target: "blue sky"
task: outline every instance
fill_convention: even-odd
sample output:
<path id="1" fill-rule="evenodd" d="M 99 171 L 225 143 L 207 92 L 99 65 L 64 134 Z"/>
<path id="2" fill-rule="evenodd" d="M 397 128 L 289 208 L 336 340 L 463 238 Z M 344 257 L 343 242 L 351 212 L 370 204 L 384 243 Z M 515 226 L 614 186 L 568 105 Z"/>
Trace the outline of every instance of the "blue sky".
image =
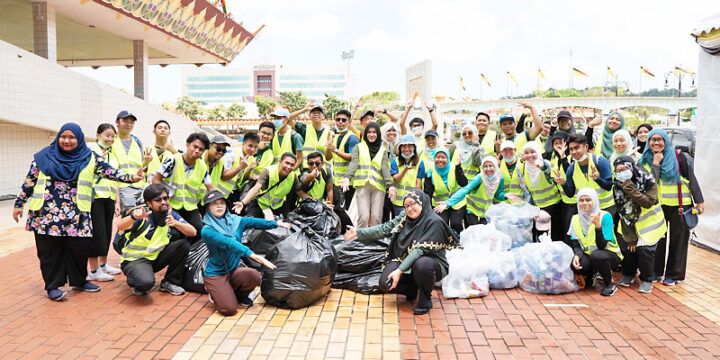
<path id="1" fill-rule="evenodd" d="M 289 66 L 317 66 L 341 64 L 341 51 L 352 49 L 356 52 L 352 64 L 357 77 L 357 93 L 363 94 L 375 91 L 395 91 L 404 96 L 405 68 L 426 58 L 433 61 L 433 95 L 459 96 L 459 77 L 463 76 L 467 91 L 464 96 L 480 98 L 481 72 L 491 80 L 492 88 L 483 85 L 483 98 L 497 98 L 507 94 L 505 71 L 512 72 L 520 84 L 518 89 L 511 83 L 511 93 L 525 94 L 537 89 L 537 68 L 542 69 L 547 79 L 541 86 L 563 88 L 568 86 L 571 50 L 572 65 L 589 74 L 589 79 L 575 78 L 575 88 L 604 84 L 608 77 L 605 67 L 610 66 L 622 81 L 627 81 L 634 92 L 638 89 L 640 64 L 655 72 L 656 78 L 642 77 L 642 88 L 662 87 L 665 73 L 679 63 L 696 72 L 698 48 L 689 34 L 703 17 L 720 12 L 718 0 L 666 1 L 574 1 L 562 0 L 540 1 L 497 1 L 423 0 L 419 1 L 277 0 L 253 1 L 227 0 L 229 11 L 252 32 L 263 23 L 267 28 L 228 66 L 247 67 L 260 63 L 274 63 Z M 186 65 L 162 67 L 150 66 L 150 101 L 157 103 L 174 100 L 181 95 L 181 68 Z M 79 72 L 128 91 L 132 88 L 132 70 L 124 67 L 104 67 L 99 69 L 75 68 Z"/>

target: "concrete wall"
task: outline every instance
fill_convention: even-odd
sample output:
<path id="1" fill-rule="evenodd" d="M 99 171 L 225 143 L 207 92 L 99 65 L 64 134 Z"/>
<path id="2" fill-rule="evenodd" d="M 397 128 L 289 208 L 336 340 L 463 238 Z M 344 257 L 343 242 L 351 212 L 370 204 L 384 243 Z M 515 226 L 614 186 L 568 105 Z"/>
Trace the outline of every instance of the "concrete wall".
<path id="1" fill-rule="evenodd" d="M 97 126 L 103 122 L 114 123 L 117 112 L 128 109 L 139 118 L 133 133 L 146 145 L 153 145 L 152 125 L 159 119 L 169 120 L 172 130 L 172 139 L 178 148 L 184 148 L 185 137 L 197 129 L 193 122 L 182 116 L 167 111 L 158 105 L 154 105 L 58 65 L 8 43 L 0 41 L 0 170 L 0 195 L 16 194 L 27 171 L 33 154 L 51 142 L 58 129 L 66 122 L 76 122 L 82 127 L 87 139 L 94 139 Z"/>

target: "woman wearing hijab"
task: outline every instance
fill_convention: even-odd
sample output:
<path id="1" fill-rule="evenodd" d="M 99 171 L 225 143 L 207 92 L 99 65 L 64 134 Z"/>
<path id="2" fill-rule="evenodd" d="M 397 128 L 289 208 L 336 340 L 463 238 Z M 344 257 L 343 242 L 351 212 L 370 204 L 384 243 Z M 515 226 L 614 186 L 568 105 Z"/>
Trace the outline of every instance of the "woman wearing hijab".
<path id="1" fill-rule="evenodd" d="M 385 237 L 390 237 L 391 241 L 387 251 L 379 283 L 381 291 L 404 294 L 409 302 L 419 299 L 413 310 L 415 315 L 427 314 L 432 307 L 431 294 L 434 283 L 441 280 L 448 272 L 448 263 L 445 256 L 446 250 L 459 247 L 458 236 L 432 209 L 429 197 L 416 188 L 406 194 L 403 200 L 404 213 L 390 221 L 376 226 L 357 230 L 351 227 L 344 237 L 345 240 L 357 239 L 358 241 L 369 242 Z"/>
<path id="2" fill-rule="evenodd" d="M 468 181 L 459 163 L 449 164 L 449 153 L 444 147 L 437 150 L 434 159 L 434 166 L 427 171 L 427 177 L 425 178 L 424 191 L 432 201 L 432 205 L 435 209 L 435 212 L 454 230 L 459 233 L 463 230 L 463 223 L 466 212 L 466 205 L 467 203 L 464 198 L 452 206 L 443 208 L 439 207 L 440 203 L 446 201 L 462 187 L 467 185 Z"/>
<path id="3" fill-rule="evenodd" d="M 34 159 L 14 205 L 13 218 L 17 223 L 22 215 L 24 204 L 29 201 L 26 229 L 34 232 L 38 256 L 46 290 L 49 298 L 56 301 L 62 300 L 67 293 L 58 289 L 68 281 L 73 290 L 92 292 L 100 291 L 100 287 L 87 281 L 87 252 L 93 233 L 91 218 L 92 184 L 95 175 L 112 180 L 130 183 L 137 182 L 143 178 L 142 169 L 135 175 L 127 174 L 112 167 L 87 147 L 81 127 L 74 123 L 66 123 L 60 130 L 51 144 L 34 155 Z"/>
<path id="4" fill-rule="evenodd" d="M 233 316 L 237 311 L 238 303 L 246 307 L 253 306 L 253 301 L 247 296 L 260 284 L 261 276 L 259 271 L 247 267 L 242 263 L 241 259 L 251 259 L 270 269 L 275 269 L 275 265 L 266 259 L 255 254 L 246 246 L 242 244 L 242 236 L 245 229 L 272 229 L 278 227 L 290 228 L 289 223 L 270 221 L 263 219 L 248 217 L 241 217 L 229 212 L 227 202 L 222 193 L 214 189 L 205 196 L 204 202 L 208 207 L 203 219 L 204 225 L 201 231 L 202 239 L 206 244 L 210 254 L 203 276 L 205 287 L 218 312 L 226 316 Z"/>
<path id="5" fill-rule="evenodd" d="M 613 152 L 609 159 L 610 163 L 614 163 L 616 159 L 622 156 L 627 156 L 631 157 L 635 162 L 640 158 L 640 154 L 636 152 L 636 149 L 632 147 L 633 145 L 632 138 L 629 132 L 624 129 L 620 129 L 614 133 L 613 138 Z"/>
<path id="6" fill-rule="evenodd" d="M 393 206 L 393 215 L 398 216 L 403 209 L 402 202 L 405 195 L 410 189 L 422 189 L 422 181 L 425 177 L 425 164 L 420 158 L 414 136 L 407 134 L 402 136 L 398 143 L 399 149 L 397 159 L 393 158 L 390 164 L 390 173 L 393 179 L 394 186 L 397 190 L 397 194 L 394 200 L 390 199 Z"/>
<path id="7" fill-rule="evenodd" d="M 628 288 L 633 281 L 639 267 L 640 272 L 639 279 L 640 279 L 639 292 L 649 294 L 652 290 L 652 280 L 654 276 L 654 266 L 657 243 L 667 232 L 667 228 L 661 206 L 658 201 L 658 189 L 654 179 L 643 167 L 637 165 L 634 159 L 625 155 L 617 158 L 613 163 L 616 175 L 613 193 L 623 236 L 620 241 L 621 249 L 624 256 L 622 263 L 623 277 L 617 284 Z"/>
<path id="8" fill-rule="evenodd" d="M 696 212 L 700 214 L 704 213 L 704 199 L 693 169 L 689 162 L 686 154 L 675 149 L 666 132 L 661 129 L 654 129 L 648 135 L 648 143 L 638 164 L 650 172 L 657 181 L 660 201 L 665 219 L 669 224 L 669 235 L 659 240 L 654 269 L 656 277 L 664 277 L 663 284 L 670 286 L 685 279 L 690 229 L 687 225 L 681 211 L 688 211 L 694 207 Z M 666 245 L 668 249 L 667 264 L 665 263 Z M 682 197 L 682 203 L 678 200 Z"/>
<path id="9" fill-rule="evenodd" d="M 573 246 L 575 255 L 571 265 L 581 288 L 585 287 L 593 277 L 595 272 L 599 273 L 604 282 L 604 286 L 600 294 L 604 296 L 613 296 L 617 288 L 612 281 L 611 269 L 619 265 L 623 257 L 615 237 L 612 215 L 605 211 L 600 210 L 597 192 L 591 188 L 583 188 L 578 191 L 577 196 L 578 215 L 573 215 L 568 233 L 573 241 Z"/>
<path id="10" fill-rule="evenodd" d="M 564 233 L 562 239 L 566 244 L 572 247 L 572 242 L 569 235 L 565 234 L 565 229 L 569 228 L 571 219 L 573 215 L 577 214 L 577 202 L 576 197 L 568 197 L 563 190 L 561 185 L 555 179 L 566 179 L 566 174 L 570 165 L 570 158 L 567 143 L 569 136 L 566 132 L 558 131 L 551 136 L 550 141 L 552 145 L 552 151 L 549 153 L 546 152 L 543 156 L 550 161 L 552 168 L 551 173 L 553 177 L 553 181 L 561 196 L 560 209 L 560 219 L 562 223 L 560 227 Z"/>
<path id="11" fill-rule="evenodd" d="M 390 153 L 391 158 L 397 157 L 397 151 L 396 146 L 398 142 L 398 138 L 400 135 L 400 130 L 398 124 L 394 122 L 389 122 L 382 126 L 382 138 L 384 142 L 386 147 Z"/>
<path id="12" fill-rule="evenodd" d="M 506 200 L 521 201 L 520 197 L 514 194 L 505 193 L 503 189 L 504 180 L 499 168 L 496 156 L 486 156 L 482 161 L 482 170 L 480 175 L 470 180 L 468 184 L 457 191 L 446 201 L 442 201 L 435 207 L 435 211 L 441 213 L 448 207 L 453 207 L 465 200 L 467 201 L 466 225 L 487 224 L 485 217 L 485 213 L 493 202 L 501 202 Z"/>
<path id="13" fill-rule="evenodd" d="M 485 150 L 476 142 L 477 138 L 477 129 L 473 123 L 464 123 L 461 132 L 461 138 L 452 145 L 449 152 L 452 163 L 457 163 L 459 158 L 461 162 L 461 166 L 468 180 L 472 180 L 479 172 L 479 163 L 485 155 Z"/>
<path id="14" fill-rule="evenodd" d="M 542 150 L 539 143 L 535 142 L 528 142 L 523 151 L 525 162 L 518 165 L 517 171 L 519 178 L 520 185 L 530 197 L 531 203 L 539 207 L 550 215 L 551 225 L 551 238 L 555 241 L 562 241 L 566 232 L 561 214 L 561 201 L 560 192 L 551 174 L 552 165 L 549 161 L 542 158 Z"/>
<path id="15" fill-rule="evenodd" d="M 649 124 L 646 123 L 639 125 L 635 133 L 636 137 L 635 141 L 635 145 L 638 154 L 643 154 L 646 146 L 649 132 L 653 130 L 653 126 Z"/>
<path id="16" fill-rule="evenodd" d="M 593 152 L 598 155 L 601 155 L 606 158 L 609 159 L 613 152 L 613 136 L 616 131 L 623 129 L 625 124 L 623 115 L 617 112 L 614 112 L 609 115 L 602 132 L 601 137 L 594 146 Z"/>
<path id="17" fill-rule="evenodd" d="M 362 228 L 371 225 L 381 224 L 385 194 L 387 190 L 392 201 L 396 195 L 396 190 L 393 186 L 393 182 L 389 167 L 388 150 L 384 147 L 380 134 L 380 126 L 374 122 L 370 122 L 363 132 L 363 141 L 353 148 L 352 157 L 346 175 L 341 181 L 343 191 L 349 190 L 350 183 L 355 189 L 355 195 L 358 212 L 358 227 Z"/>

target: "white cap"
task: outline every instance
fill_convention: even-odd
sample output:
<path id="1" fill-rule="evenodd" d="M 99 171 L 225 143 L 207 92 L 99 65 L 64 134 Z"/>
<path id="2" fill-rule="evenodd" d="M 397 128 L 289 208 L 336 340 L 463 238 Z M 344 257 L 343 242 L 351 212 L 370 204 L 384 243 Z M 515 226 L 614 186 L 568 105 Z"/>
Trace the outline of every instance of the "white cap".
<path id="1" fill-rule="evenodd" d="M 506 140 L 505 140 L 501 143 L 500 147 L 500 151 L 502 151 L 505 149 L 510 148 L 515 149 L 515 145 L 512 141 Z"/>
<path id="2" fill-rule="evenodd" d="M 271 115 L 271 116 L 278 117 L 282 117 L 289 118 L 290 116 L 290 114 L 288 110 L 284 108 L 280 107 L 278 107 Z"/>

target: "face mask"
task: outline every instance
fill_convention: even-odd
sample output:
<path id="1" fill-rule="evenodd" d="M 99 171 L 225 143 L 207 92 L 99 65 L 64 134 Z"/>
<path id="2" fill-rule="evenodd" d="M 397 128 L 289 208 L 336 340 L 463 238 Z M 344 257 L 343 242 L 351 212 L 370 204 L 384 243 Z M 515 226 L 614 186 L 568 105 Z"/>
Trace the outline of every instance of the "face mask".
<path id="1" fill-rule="evenodd" d="M 494 172 L 492 176 L 488 176 L 483 173 L 484 178 L 488 180 L 489 181 L 490 181 L 494 180 L 497 176 L 497 172 Z"/>
<path id="2" fill-rule="evenodd" d="M 111 146 L 106 146 L 103 141 L 98 141 L 97 144 L 98 144 L 100 148 L 105 149 L 109 148 Z"/>
<path id="3" fill-rule="evenodd" d="M 337 132 L 340 134 L 342 134 L 348 131 L 348 128 L 346 127 L 342 129 L 338 128 L 336 128 Z"/>
<path id="4" fill-rule="evenodd" d="M 283 127 L 283 122 L 284 122 L 282 119 L 278 119 L 273 121 L 276 131 Z"/>
<path id="5" fill-rule="evenodd" d="M 511 162 L 515 161 L 516 157 L 515 154 L 513 157 L 509 158 L 503 158 L 504 161 L 509 164 L 509 163 L 513 163 Z"/>
<path id="6" fill-rule="evenodd" d="M 401 153 L 401 156 L 406 159 L 410 159 L 415 155 L 413 154 L 407 155 L 403 153 Z"/>
<path id="7" fill-rule="evenodd" d="M 581 158 L 576 161 L 580 162 L 584 162 L 586 159 L 587 161 L 588 155 L 586 152 Z"/>
<path id="8" fill-rule="evenodd" d="M 150 215 L 152 218 L 153 223 L 157 224 L 156 225 L 161 227 L 166 225 L 166 220 L 168 213 L 168 211 L 153 211 Z"/>
<path id="9" fill-rule="evenodd" d="M 616 173 L 616 178 L 621 181 L 623 182 L 626 180 L 631 178 L 632 176 L 632 171 L 630 170 L 624 170 L 624 171 Z"/>

